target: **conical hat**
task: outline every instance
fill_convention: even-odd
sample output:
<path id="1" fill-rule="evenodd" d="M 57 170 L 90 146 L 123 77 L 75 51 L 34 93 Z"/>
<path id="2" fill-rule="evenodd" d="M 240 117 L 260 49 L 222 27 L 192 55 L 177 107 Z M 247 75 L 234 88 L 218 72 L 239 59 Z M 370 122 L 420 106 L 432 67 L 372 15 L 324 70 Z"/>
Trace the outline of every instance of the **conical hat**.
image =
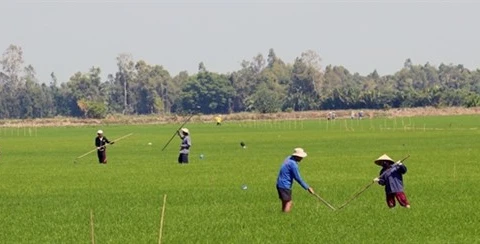
<path id="1" fill-rule="evenodd" d="M 382 166 L 381 162 L 384 161 L 388 161 L 392 163 L 392 164 L 395 163 L 393 159 L 391 159 L 388 155 L 384 154 L 383 155 L 379 157 L 379 158 L 375 160 L 375 164 L 380 165 L 378 166 Z"/>

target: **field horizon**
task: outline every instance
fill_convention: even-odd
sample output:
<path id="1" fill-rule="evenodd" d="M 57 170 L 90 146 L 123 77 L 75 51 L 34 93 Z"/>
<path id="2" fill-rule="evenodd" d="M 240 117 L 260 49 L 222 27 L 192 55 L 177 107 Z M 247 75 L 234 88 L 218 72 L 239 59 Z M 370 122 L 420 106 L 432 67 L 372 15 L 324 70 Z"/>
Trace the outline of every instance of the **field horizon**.
<path id="1" fill-rule="evenodd" d="M 0 128 L 5 127 L 27 128 L 34 129 L 40 127 L 84 126 L 123 125 L 174 124 L 183 122 L 192 115 L 190 123 L 215 123 L 215 116 L 221 116 L 224 121 L 238 123 L 244 121 L 269 121 L 276 122 L 286 120 L 325 120 L 329 112 L 335 112 L 337 119 L 350 119 L 352 111 L 357 116 L 360 111 L 362 111 L 365 119 L 422 117 L 441 116 L 470 115 L 480 115 L 480 107 L 416 107 L 414 108 L 369 109 L 318 110 L 268 113 L 245 112 L 225 114 L 205 114 L 189 113 L 167 114 L 135 115 L 109 114 L 106 118 L 102 119 L 67 117 L 41 118 L 31 119 L 6 119 L 0 120 Z"/>

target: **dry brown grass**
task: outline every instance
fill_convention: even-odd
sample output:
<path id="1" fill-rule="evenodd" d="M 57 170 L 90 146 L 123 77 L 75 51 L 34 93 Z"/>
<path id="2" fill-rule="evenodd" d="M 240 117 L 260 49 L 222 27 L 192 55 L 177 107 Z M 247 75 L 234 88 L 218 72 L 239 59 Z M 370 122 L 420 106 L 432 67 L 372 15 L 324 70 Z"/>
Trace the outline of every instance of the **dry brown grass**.
<path id="1" fill-rule="evenodd" d="M 85 119 L 65 117 L 60 117 L 41 119 L 7 120 L 0 120 L 0 127 L 40 127 L 79 126 L 94 125 L 117 124 L 153 124 L 182 123 L 188 116 L 169 114 L 171 115 L 126 116 L 124 115 L 110 115 L 104 119 Z M 363 110 L 365 118 L 384 117 L 401 117 L 424 116 L 480 114 L 480 107 L 471 108 L 457 107 L 449 107 L 441 108 L 426 107 L 422 108 L 413 108 L 380 110 Z M 326 119 L 327 115 L 330 110 L 324 110 L 320 111 L 286 112 L 268 114 L 250 113 L 238 113 L 221 115 L 224 122 L 233 121 L 273 120 L 287 120 L 310 119 Z M 191 118 L 191 122 L 214 123 L 216 115 L 196 115 Z M 346 118 L 350 118 L 351 110 L 335 110 L 337 119 Z M 360 110 L 352 110 L 357 112 Z"/>

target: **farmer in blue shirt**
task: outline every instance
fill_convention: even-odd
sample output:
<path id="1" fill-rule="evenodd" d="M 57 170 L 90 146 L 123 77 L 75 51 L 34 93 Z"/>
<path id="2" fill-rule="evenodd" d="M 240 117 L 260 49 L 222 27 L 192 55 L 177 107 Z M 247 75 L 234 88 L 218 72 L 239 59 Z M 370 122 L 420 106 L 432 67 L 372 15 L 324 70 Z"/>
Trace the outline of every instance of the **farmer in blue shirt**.
<path id="1" fill-rule="evenodd" d="M 189 160 L 188 161 L 189 149 L 192 145 L 191 143 L 190 134 L 188 129 L 186 128 L 181 128 L 178 132 L 178 134 L 180 138 L 182 141 L 180 146 L 180 150 L 178 159 L 178 163 L 181 164 L 188 164 Z"/>
<path id="2" fill-rule="evenodd" d="M 309 193 L 314 194 L 314 190 L 303 180 L 300 174 L 298 165 L 302 159 L 306 157 L 307 153 L 301 148 L 295 148 L 293 154 L 286 158 L 281 167 L 278 176 L 276 186 L 278 193 L 280 199 L 282 203 L 282 212 L 290 212 L 292 205 L 292 201 L 291 197 L 293 180 L 295 179 L 306 191 L 307 189 Z"/>
<path id="3" fill-rule="evenodd" d="M 407 208 L 410 208 L 410 205 L 404 192 L 403 181 L 403 176 L 401 176 L 407 172 L 406 166 L 401 162 L 395 163 L 388 155 L 384 154 L 375 160 L 375 164 L 381 166 L 380 176 L 374 179 L 374 181 L 379 183 L 380 185 L 385 186 L 386 200 L 388 207 L 393 208 L 396 204 L 395 197 L 400 205 Z"/>

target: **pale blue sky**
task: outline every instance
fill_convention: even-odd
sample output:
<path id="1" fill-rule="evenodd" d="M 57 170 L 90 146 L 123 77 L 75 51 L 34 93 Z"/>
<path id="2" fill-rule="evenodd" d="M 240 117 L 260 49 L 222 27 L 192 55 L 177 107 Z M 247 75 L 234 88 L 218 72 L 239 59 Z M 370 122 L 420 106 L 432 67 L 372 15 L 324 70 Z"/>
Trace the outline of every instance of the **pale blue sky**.
<path id="1" fill-rule="evenodd" d="M 49 82 L 49 75 L 53 70 L 62 83 L 77 71 L 86 72 L 92 66 L 101 67 L 103 76 L 116 71 L 116 57 L 121 53 L 131 53 L 136 61 L 142 59 L 148 63 L 163 65 L 173 76 L 184 69 L 195 74 L 199 62 L 204 61 L 208 70 L 224 73 L 238 70 L 242 60 L 249 60 L 258 53 L 267 54 L 269 48 L 274 48 L 278 56 L 290 64 L 305 50 L 311 49 L 317 51 L 323 59 L 322 64 L 343 65 L 350 71 L 365 75 L 376 69 L 381 75 L 392 74 L 402 68 L 404 60 L 410 57 L 415 64 L 429 62 L 434 65 L 445 63 L 461 64 L 471 69 L 480 68 L 480 3 L 476 1 L 365 1 L 251 0 L 166 0 L 32 1 L 0 0 L 0 49 L 2 53 L 11 43 L 23 47 L 25 64 L 32 64 L 42 82 Z"/>

